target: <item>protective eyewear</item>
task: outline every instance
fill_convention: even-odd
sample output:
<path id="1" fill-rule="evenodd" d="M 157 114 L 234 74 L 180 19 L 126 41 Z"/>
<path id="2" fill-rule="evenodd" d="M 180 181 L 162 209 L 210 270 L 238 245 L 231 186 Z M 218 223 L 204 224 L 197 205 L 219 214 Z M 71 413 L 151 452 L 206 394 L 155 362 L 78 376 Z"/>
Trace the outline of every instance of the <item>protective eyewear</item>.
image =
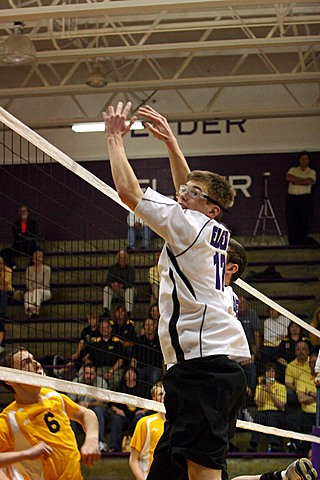
<path id="1" fill-rule="evenodd" d="M 206 194 L 202 192 L 200 188 L 193 185 L 188 185 L 184 184 L 179 186 L 179 195 L 183 195 L 187 193 L 191 198 L 195 198 L 204 199 L 216 205 L 223 211 L 225 210 L 218 202 L 210 197 Z"/>

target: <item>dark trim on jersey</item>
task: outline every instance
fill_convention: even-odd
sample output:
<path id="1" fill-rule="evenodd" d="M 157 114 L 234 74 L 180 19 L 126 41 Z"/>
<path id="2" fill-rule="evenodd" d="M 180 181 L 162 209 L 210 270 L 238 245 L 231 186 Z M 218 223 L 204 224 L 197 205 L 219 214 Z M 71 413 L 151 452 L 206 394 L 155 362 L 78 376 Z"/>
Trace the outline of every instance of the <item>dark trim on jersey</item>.
<path id="1" fill-rule="evenodd" d="M 193 288 L 192 285 L 180 268 L 175 256 L 171 250 L 167 247 L 166 248 L 167 253 L 177 273 L 194 298 L 196 299 L 196 296 Z"/>
<path id="2" fill-rule="evenodd" d="M 180 313 L 180 305 L 178 299 L 176 285 L 172 269 L 170 267 L 169 275 L 173 285 L 172 297 L 173 305 L 173 312 L 171 318 L 169 322 L 169 332 L 172 346 L 175 351 L 178 363 L 184 360 L 184 353 L 180 345 L 179 340 L 179 335 L 177 329 L 177 323 L 179 319 Z"/>
<path id="3" fill-rule="evenodd" d="M 200 353 L 200 357 L 202 357 L 202 334 L 205 318 L 206 313 L 207 309 L 207 304 L 205 304 L 204 312 L 203 313 L 201 325 L 199 333 L 199 339 Z"/>
<path id="4" fill-rule="evenodd" d="M 193 242 L 182 252 L 175 256 L 178 257 L 182 255 L 188 251 L 197 241 L 199 237 L 203 230 L 212 219 L 209 218 L 208 220 L 201 228 Z"/>

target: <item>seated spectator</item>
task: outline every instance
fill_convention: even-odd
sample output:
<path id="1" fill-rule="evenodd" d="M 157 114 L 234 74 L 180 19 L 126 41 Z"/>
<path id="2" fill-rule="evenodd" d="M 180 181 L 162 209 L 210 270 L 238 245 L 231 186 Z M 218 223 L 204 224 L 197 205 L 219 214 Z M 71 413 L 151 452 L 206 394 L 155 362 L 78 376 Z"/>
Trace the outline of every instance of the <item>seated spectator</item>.
<path id="1" fill-rule="evenodd" d="M 155 252 L 154 255 L 154 264 L 149 270 L 149 282 L 151 287 L 151 291 L 150 304 L 158 303 L 159 293 L 160 278 L 158 268 L 158 263 L 160 255 L 160 252 Z"/>
<path id="2" fill-rule="evenodd" d="M 264 364 L 276 361 L 276 349 L 279 345 L 282 340 L 286 337 L 290 320 L 286 317 L 282 315 L 276 310 L 274 308 L 268 307 L 268 312 L 269 316 L 264 322 L 264 328 L 263 345 L 261 353 L 261 362 Z"/>
<path id="3" fill-rule="evenodd" d="M 299 405 L 296 393 L 297 382 L 301 375 L 309 374 L 309 348 L 308 344 L 304 341 L 298 341 L 295 347 L 295 359 L 289 363 L 286 368 L 285 375 L 285 384 L 287 388 L 288 407 L 296 408 L 298 404 Z"/>
<path id="4" fill-rule="evenodd" d="M 151 235 L 151 231 L 149 227 L 143 222 L 143 220 L 137 217 L 131 212 L 127 215 L 128 233 L 128 244 L 127 251 L 132 251 L 136 249 L 137 244 L 138 240 L 141 240 L 141 248 L 147 251 L 150 247 Z"/>
<path id="5" fill-rule="evenodd" d="M 308 373 L 306 372 L 298 378 L 296 386 L 296 391 L 299 402 L 301 406 L 301 410 L 293 414 L 288 417 L 288 425 L 289 429 L 301 433 L 308 434 L 312 434 L 312 426 L 316 424 L 316 407 L 317 389 L 315 381 L 317 374 L 315 370 L 315 367 L 317 359 L 317 354 L 310 354 L 308 365 L 309 365 L 309 369 Z M 294 440 L 290 442 L 291 450 L 303 453 L 307 453 L 310 448 L 310 444 L 307 442 L 298 442 Z"/>
<path id="6" fill-rule="evenodd" d="M 131 353 L 136 337 L 135 327 L 133 321 L 128 319 L 124 306 L 120 304 L 115 308 L 114 313 L 114 318 L 110 322 L 112 326 L 112 335 L 114 339 L 118 339 L 122 344 L 124 351 L 125 355 L 125 359 L 128 360 L 131 358 Z"/>
<path id="7" fill-rule="evenodd" d="M 239 299 L 238 318 L 243 326 L 249 345 L 250 351 L 254 354 L 256 361 L 260 354 L 260 346 L 261 342 L 260 333 L 260 322 L 259 317 L 255 310 L 254 310 L 248 306 L 248 303 L 246 298 L 240 295 Z"/>
<path id="8" fill-rule="evenodd" d="M 264 375 L 260 382 L 257 386 L 255 396 L 255 401 L 258 408 L 258 412 L 255 416 L 254 421 L 260 424 L 271 427 L 284 428 L 285 424 L 285 417 L 284 410 L 287 399 L 286 387 L 276 380 L 276 366 L 272 363 L 267 363 L 264 368 Z M 256 452 L 261 434 L 261 433 L 253 430 L 251 437 L 248 452 Z M 269 447 L 272 452 L 278 452 L 280 449 L 279 436 L 270 434 L 269 437 Z"/>
<path id="9" fill-rule="evenodd" d="M 97 313 L 92 310 L 87 316 L 87 325 L 83 329 L 80 336 L 79 343 L 78 341 L 76 352 L 72 354 L 71 359 L 75 364 L 78 371 L 82 365 L 85 357 L 89 354 L 90 357 L 90 350 L 93 344 L 94 344 L 101 339 L 101 334 L 99 329 L 99 325 Z"/>
<path id="10" fill-rule="evenodd" d="M 302 329 L 300 325 L 294 322 L 290 322 L 288 329 L 287 336 L 280 343 L 276 350 L 275 355 L 277 359 L 277 364 L 278 378 L 281 383 L 285 383 L 285 370 L 288 364 L 296 358 L 295 349 L 296 345 L 298 341 L 304 341 L 308 344 L 311 352 L 312 346 L 310 340 L 306 337 L 302 335 Z"/>
<path id="11" fill-rule="evenodd" d="M 7 266 L 11 268 L 15 268 L 15 255 L 25 255 L 31 257 L 38 247 L 37 245 L 38 227 L 36 222 L 29 217 L 28 207 L 24 205 L 21 205 L 19 211 L 19 219 L 14 224 L 12 228 L 13 232 L 13 240 L 12 247 L 4 248 L 1 253 Z"/>
<path id="12" fill-rule="evenodd" d="M 160 320 L 160 314 L 159 307 L 158 303 L 155 303 L 150 305 L 149 313 L 149 317 L 154 320 L 154 321 L 156 324 L 156 328 L 158 328 L 159 318 Z"/>
<path id="13" fill-rule="evenodd" d="M 5 331 L 5 327 L 3 322 L 0 317 L 0 353 L 4 351 L 4 347 Z"/>
<path id="14" fill-rule="evenodd" d="M 313 317 L 310 323 L 310 325 L 320 331 L 320 305 L 315 311 L 313 315 Z M 320 343 L 320 337 L 317 336 L 311 333 L 310 334 L 310 339 L 314 348 L 314 349 L 317 353 L 319 351 Z"/>
<path id="15" fill-rule="evenodd" d="M 108 388 L 114 390 L 118 387 L 123 374 L 124 354 L 123 347 L 120 341 L 112 336 L 112 327 L 110 319 L 105 318 L 101 318 L 100 325 L 101 338 L 98 339 L 90 345 L 90 352 L 85 356 L 85 361 L 91 360 L 97 370 L 97 375 L 102 377 L 107 383 Z"/>
<path id="16" fill-rule="evenodd" d="M 12 297 L 13 293 L 12 280 L 12 271 L 9 267 L 5 265 L 4 260 L 0 255 L 0 318 L 8 319 L 7 314 L 8 299 Z"/>
<path id="17" fill-rule="evenodd" d="M 42 251 L 38 250 L 33 253 L 33 265 L 29 266 L 26 271 L 26 286 L 27 290 L 24 296 L 24 306 L 26 314 L 33 319 L 39 318 L 40 314 L 40 307 L 43 302 L 48 301 L 51 297 L 50 282 L 51 272 L 51 268 L 43 262 L 44 257 Z"/>
<path id="18" fill-rule="evenodd" d="M 153 459 L 154 450 L 164 430 L 165 414 L 160 412 L 145 416 L 137 422 L 135 430 L 130 443 L 131 452 L 129 459 L 129 465 L 136 480 L 146 479 Z M 157 382 L 151 389 L 151 396 L 152 400 L 162 403 L 164 402 L 164 389 L 161 382 Z"/>
<path id="19" fill-rule="evenodd" d="M 99 400 L 87 395 L 70 394 L 69 396 L 73 401 L 79 405 L 89 409 L 93 411 L 96 415 L 98 420 L 99 426 L 99 446 L 100 452 L 107 452 L 107 445 L 105 442 L 106 425 L 108 424 L 110 416 L 107 410 L 107 404 Z M 87 385 L 98 387 L 101 383 L 98 381 L 97 377 L 96 368 L 91 364 L 86 364 L 83 368 L 83 383 Z M 77 422 L 71 421 L 72 428 L 75 432 L 77 428 Z"/>
<path id="20" fill-rule="evenodd" d="M 118 260 L 115 264 L 109 267 L 107 275 L 106 285 L 103 292 L 103 301 L 104 315 L 110 318 L 112 300 L 120 301 L 121 303 L 124 299 L 126 311 L 129 317 L 132 310 L 134 297 L 135 269 L 127 263 L 129 259 L 127 252 L 123 251 L 119 251 L 117 256 Z"/>
<path id="21" fill-rule="evenodd" d="M 147 410 L 132 406 L 114 403 L 111 406 L 112 415 L 111 420 L 110 439 L 110 443 L 108 451 L 111 452 L 121 451 L 121 435 L 124 431 L 128 431 L 132 434 L 134 430 L 135 426 L 139 419 L 145 415 Z M 146 398 L 146 390 L 138 381 L 137 373 L 135 369 L 129 366 L 125 373 L 122 381 L 118 389 L 119 392 L 136 396 Z"/>
<path id="22" fill-rule="evenodd" d="M 144 334 L 138 337 L 134 345 L 131 362 L 131 366 L 136 369 L 139 377 L 139 380 L 147 385 L 152 385 L 161 379 L 162 375 L 163 357 L 161 351 L 159 339 L 157 331 L 157 324 L 151 317 L 144 320 Z"/>

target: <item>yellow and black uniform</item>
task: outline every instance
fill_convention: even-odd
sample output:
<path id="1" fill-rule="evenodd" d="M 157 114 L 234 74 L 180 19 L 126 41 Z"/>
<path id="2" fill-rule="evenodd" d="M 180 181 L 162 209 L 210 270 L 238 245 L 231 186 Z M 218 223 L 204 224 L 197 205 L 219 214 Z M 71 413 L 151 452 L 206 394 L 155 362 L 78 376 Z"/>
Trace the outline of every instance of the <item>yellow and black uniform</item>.
<path id="1" fill-rule="evenodd" d="M 146 478 L 153 460 L 153 456 L 154 450 L 164 430 L 164 419 L 157 413 L 152 415 L 146 416 L 139 420 L 135 428 L 133 436 L 130 443 L 130 447 L 135 448 L 139 453 L 139 462 L 142 470 Z"/>
<path id="2" fill-rule="evenodd" d="M 41 388 L 42 402 L 25 405 L 14 401 L 0 413 L 0 452 L 19 451 L 32 447 L 42 441 L 46 442 L 54 451 L 46 460 L 42 458 L 22 461 L 7 467 L 6 474 L 12 480 L 83 480 L 80 468 L 80 456 L 75 437 L 70 425 L 70 419 L 79 411 L 79 406 L 66 396 L 47 388 Z"/>

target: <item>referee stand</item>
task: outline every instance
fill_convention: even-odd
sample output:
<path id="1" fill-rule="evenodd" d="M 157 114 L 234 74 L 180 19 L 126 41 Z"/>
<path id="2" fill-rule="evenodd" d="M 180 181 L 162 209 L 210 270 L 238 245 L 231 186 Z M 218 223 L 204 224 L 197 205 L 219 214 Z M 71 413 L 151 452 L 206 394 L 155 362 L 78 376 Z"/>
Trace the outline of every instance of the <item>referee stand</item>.
<path id="1" fill-rule="evenodd" d="M 256 239 L 256 235 L 259 228 L 261 221 L 262 223 L 262 243 L 264 242 L 265 232 L 266 232 L 267 220 L 272 220 L 274 223 L 280 239 L 282 245 L 286 245 L 285 244 L 282 233 L 277 220 L 272 206 L 270 200 L 268 196 L 268 181 L 270 177 L 270 172 L 263 172 L 263 195 L 262 202 L 259 213 L 252 236 L 251 243 L 252 245 Z"/>

